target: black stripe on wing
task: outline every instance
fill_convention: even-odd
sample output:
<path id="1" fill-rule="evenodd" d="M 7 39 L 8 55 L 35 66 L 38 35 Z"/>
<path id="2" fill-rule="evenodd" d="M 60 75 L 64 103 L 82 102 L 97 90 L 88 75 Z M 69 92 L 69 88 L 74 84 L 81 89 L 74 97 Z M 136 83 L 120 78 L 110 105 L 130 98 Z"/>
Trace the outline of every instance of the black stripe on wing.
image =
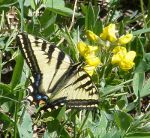
<path id="1" fill-rule="evenodd" d="M 67 104 L 66 102 L 68 108 L 72 108 L 85 109 L 93 109 L 98 107 L 99 101 L 98 100 L 88 99 L 89 100 L 83 99 L 84 100 L 78 99 L 74 99 L 76 100 L 70 99 L 72 100 L 67 100 Z"/>
<path id="2" fill-rule="evenodd" d="M 48 57 L 49 61 L 47 62 L 51 62 L 53 52 L 55 51 L 55 45 L 52 44 L 50 48 L 49 46 L 48 53 Z M 42 47 L 44 46 L 45 47 L 41 49 L 44 51 L 45 51 L 45 48 L 46 44 L 44 43 L 43 42 Z"/>
<path id="3" fill-rule="evenodd" d="M 72 66 L 69 67 L 71 68 L 67 68 L 69 69 L 65 72 L 67 73 L 65 73 L 60 77 L 56 83 L 53 88 L 48 91 L 50 93 L 56 92 L 61 88 L 64 86 L 65 88 L 65 86 L 68 82 L 70 79 L 71 78 L 76 74 L 81 67 L 81 65 L 83 64 L 79 63 L 77 64 L 76 64 Z"/>
<path id="4" fill-rule="evenodd" d="M 37 60 L 34 54 L 34 52 L 31 45 L 30 39 L 27 37 L 29 36 L 23 33 L 19 33 L 21 34 L 18 34 L 16 38 L 17 38 L 17 44 L 19 47 L 21 51 L 21 52 L 25 59 L 27 63 L 27 64 L 31 70 L 31 71 L 34 76 L 35 72 L 37 75 L 37 73 L 41 74 L 40 68 L 39 68 Z"/>
<path id="5" fill-rule="evenodd" d="M 85 71 L 81 70 L 82 74 L 83 75 L 78 75 L 78 77 L 73 83 L 73 85 L 75 85 L 80 82 L 80 84 L 77 88 L 76 86 L 76 89 L 85 89 L 87 93 L 88 91 L 89 95 L 93 95 L 93 94 L 97 93 L 97 90 L 94 84 L 93 83 L 91 78 Z"/>

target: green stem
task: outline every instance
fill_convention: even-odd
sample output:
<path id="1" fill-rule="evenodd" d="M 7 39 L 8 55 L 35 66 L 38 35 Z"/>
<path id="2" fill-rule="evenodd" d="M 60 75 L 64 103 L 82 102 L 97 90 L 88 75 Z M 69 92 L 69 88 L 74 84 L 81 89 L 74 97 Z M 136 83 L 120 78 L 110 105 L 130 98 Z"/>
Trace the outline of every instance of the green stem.
<path id="1" fill-rule="evenodd" d="M 138 110 L 137 108 L 138 114 L 139 116 L 141 113 L 141 108 L 140 95 L 140 91 L 138 91 L 138 108 L 137 106 Z"/>
<path id="2" fill-rule="evenodd" d="M 24 0 L 19 0 L 19 4 L 21 11 L 21 32 L 23 32 L 24 28 L 24 7 L 23 6 Z"/>
<path id="3" fill-rule="evenodd" d="M 76 138 L 76 120 L 74 115 L 73 119 L 74 127 L 74 136 L 72 137 Z"/>
<path id="4" fill-rule="evenodd" d="M 143 0 L 140 0 L 141 11 L 142 13 L 144 23 L 146 28 L 147 28 L 147 26 L 146 21 L 144 16 L 145 14 L 144 9 L 144 5 Z"/>
<path id="5" fill-rule="evenodd" d="M 17 107 L 18 103 L 15 103 L 15 118 L 14 131 L 14 138 L 17 138 L 17 121 L 18 115 L 17 117 L 18 109 L 18 105 Z"/>
<path id="6" fill-rule="evenodd" d="M 3 72 L 2 71 L 2 51 L 0 49 L 0 72 Z M 1 81 L 1 73 L 0 74 L 0 83 Z"/>
<path id="7" fill-rule="evenodd" d="M 77 138 L 79 138 L 81 133 L 82 132 L 84 132 L 82 130 L 87 120 L 89 114 L 89 110 L 81 126 L 77 135 Z"/>

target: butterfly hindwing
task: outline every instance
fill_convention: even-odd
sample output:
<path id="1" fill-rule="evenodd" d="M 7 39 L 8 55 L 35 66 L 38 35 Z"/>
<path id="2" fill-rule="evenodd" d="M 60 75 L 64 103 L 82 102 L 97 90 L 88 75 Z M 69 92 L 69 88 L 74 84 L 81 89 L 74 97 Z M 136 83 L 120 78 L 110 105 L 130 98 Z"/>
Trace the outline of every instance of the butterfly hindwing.
<path id="1" fill-rule="evenodd" d="M 99 98 L 97 90 L 95 86 L 91 80 L 91 79 L 87 73 L 83 70 L 81 69 L 75 74 L 74 75 L 61 90 L 54 98 L 59 98 L 60 96 L 65 97 L 67 95 L 66 101 L 69 108 L 90 108 L 97 107 Z"/>

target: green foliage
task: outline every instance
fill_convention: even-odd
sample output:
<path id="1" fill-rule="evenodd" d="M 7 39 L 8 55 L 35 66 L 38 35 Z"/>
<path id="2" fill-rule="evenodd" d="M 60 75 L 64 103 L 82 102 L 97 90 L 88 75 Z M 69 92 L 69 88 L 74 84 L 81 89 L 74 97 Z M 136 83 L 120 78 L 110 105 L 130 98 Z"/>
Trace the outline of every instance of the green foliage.
<path id="1" fill-rule="evenodd" d="M 20 138 L 24 138 L 25 137 L 29 138 L 33 136 L 32 125 L 32 121 L 30 116 L 29 113 L 28 114 L 26 110 L 23 115 L 23 116 L 24 117 L 19 120 L 20 121 L 17 125 L 18 130 Z"/>
<path id="2" fill-rule="evenodd" d="M 0 137 L 28 138 L 38 134 L 38 130 L 44 130 L 43 138 L 57 137 L 66 138 L 76 137 L 74 138 L 118 138 L 122 137 L 129 138 L 146 138 L 150 137 L 150 111 L 149 102 L 145 104 L 142 100 L 150 95 L 150 78 L 147 77 L 150 70 L 150 51 L 149 46 L 150 38 L 148 33 L 150 32 L 149 20 L 150 2 L 146 9 L 148 13 L 144 20 L 144 15 L 133 13 L 132 17 L 125 16 L 121 21 L 118 20 L 119 16 L 123 14 L 123 12 L 119 7 L 119 0 L 111 1 L 108 5 L 107 14 L 104 18 L 100 18 L 100 14 L 103 9 L 98 6 L 94 3 L 84 3 L 84 1 L 76 6 L 76 11 L 74 12 L 73 7 L 74 5 L 63 0 L 46 0 L 40 1 L 28 0 L 22 1 L 24 0 L 15 1 L 17 0 L 2 0 L 0 3 L 0 33 L 0 62 L 1 64 L 0 69 L 1 73 L 0 78 Z M 36 108 L 35 114 L 31 116 L 30 111 L 30 107 L 27 103 L 26 99 L 28 95 L 26 91 L 29 84 L 29 80 L 30 72 L 19 51 L 17 50 L 15 37 L 20 30 L 43 38 L 56 44 L 71 57 L 74 61 L 78 62 L 82 61 L 76 46 L 78 41 L 82 40 L 90 44 L 94 44 L 85 37 L 85 30 L 90 30 L 99 36 L 105 26 L 110 23 L 115 23 L 120 36 L 126 32 L 132 32 L 134 38 L 132 42 L 127 45 L 127 49 L 134 50 L 137 54 L 135 61 L 135 68 L 126 72 L 122 71 L 110 64 L 105 57 L 111 57 L 111 47 L 110 53 L 103 52 L 99 56 L 103 62 L 103 67 L 98 67 L 96 73 L 92 78 L 98 88 L 100 97 L 100 103 L 99 108 L 95 111 L 81 111 L 75 110 L 67 111 L 65 106 L 57 110 L 50 112 L 46 112 L 40 115 Z M 16 9 L 12 12 L 17 21 L 17 27 L 12 29 L 10 28 L 16 21 L 11 21 L 12 25 L 8 23 L 8 14 L 10 11 L 10 6 Z M 139 29 L 130 26 L 137 20 L 141 18 L 145 21 L 143 27 Z M 141 108 L 147 105 L 146 110 L 142 112 Z M 75 20 L 71 25 L 73 16 Z M 103 45 L 100 45 L 101 49 L 104 50 Z M 33 129 L 34 127 L 39 129 Z"/>

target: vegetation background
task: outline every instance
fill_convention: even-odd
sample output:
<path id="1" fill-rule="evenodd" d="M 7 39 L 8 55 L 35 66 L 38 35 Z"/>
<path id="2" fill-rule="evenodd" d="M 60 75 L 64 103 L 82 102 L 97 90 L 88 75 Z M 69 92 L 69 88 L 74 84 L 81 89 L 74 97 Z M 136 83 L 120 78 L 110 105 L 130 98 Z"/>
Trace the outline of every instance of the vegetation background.
<path id="1" fill-rule="evenodd" d="M 26 138 L 37 137 L 52 138 L 56 137 L 67 138 L 81 138 L 85 137 L 94 138 L 118 138 L 122 137 L 129 138 L 150 138 L 150 82 L 150 30 L 150 0 L 132 0 L 128 1 L 124 0 L 45 0 L 0 0 L 0 7 L 0 76 L 0 137 Z M 127 45 L 127 49 L 134 50 L 137 55 L 135 59 L 135 67 L 131 70 L 126 72 L 113 67 L 109 64 L 102 67 L 98 67 L 96 72 L 92 77 L 100 93 L 100 104 L 98 110 L 91 111 L 81 110 L 83 111 L 73 110 L 65 112 L 65 107 L 63 107 L 58 110 L 50 112 L 45 111 L 42 115 L 38 113 L 31 117 L 31 116 L 27 110 L 26 98 L 27 94 L 25 91 L 27 88 L 29 82 L 28 78 L 30 71 L 23 59 L 16 44 L 16 40 L 15 39 L 18 32 L 23 31 L 33 35 L 39 36 L 51 42 L 53 42 L 64 51 L 76 62 L 81 61 L 76 49 L 77 42 L 80 40 L 87 41 L 85 30 L 90 30 L 99 36 L 105 26 L 109 25 L 111 23 L 116 24 L 119 36 L 128 32 L 133 33 L 134 37 L 131 43 Z"/>

